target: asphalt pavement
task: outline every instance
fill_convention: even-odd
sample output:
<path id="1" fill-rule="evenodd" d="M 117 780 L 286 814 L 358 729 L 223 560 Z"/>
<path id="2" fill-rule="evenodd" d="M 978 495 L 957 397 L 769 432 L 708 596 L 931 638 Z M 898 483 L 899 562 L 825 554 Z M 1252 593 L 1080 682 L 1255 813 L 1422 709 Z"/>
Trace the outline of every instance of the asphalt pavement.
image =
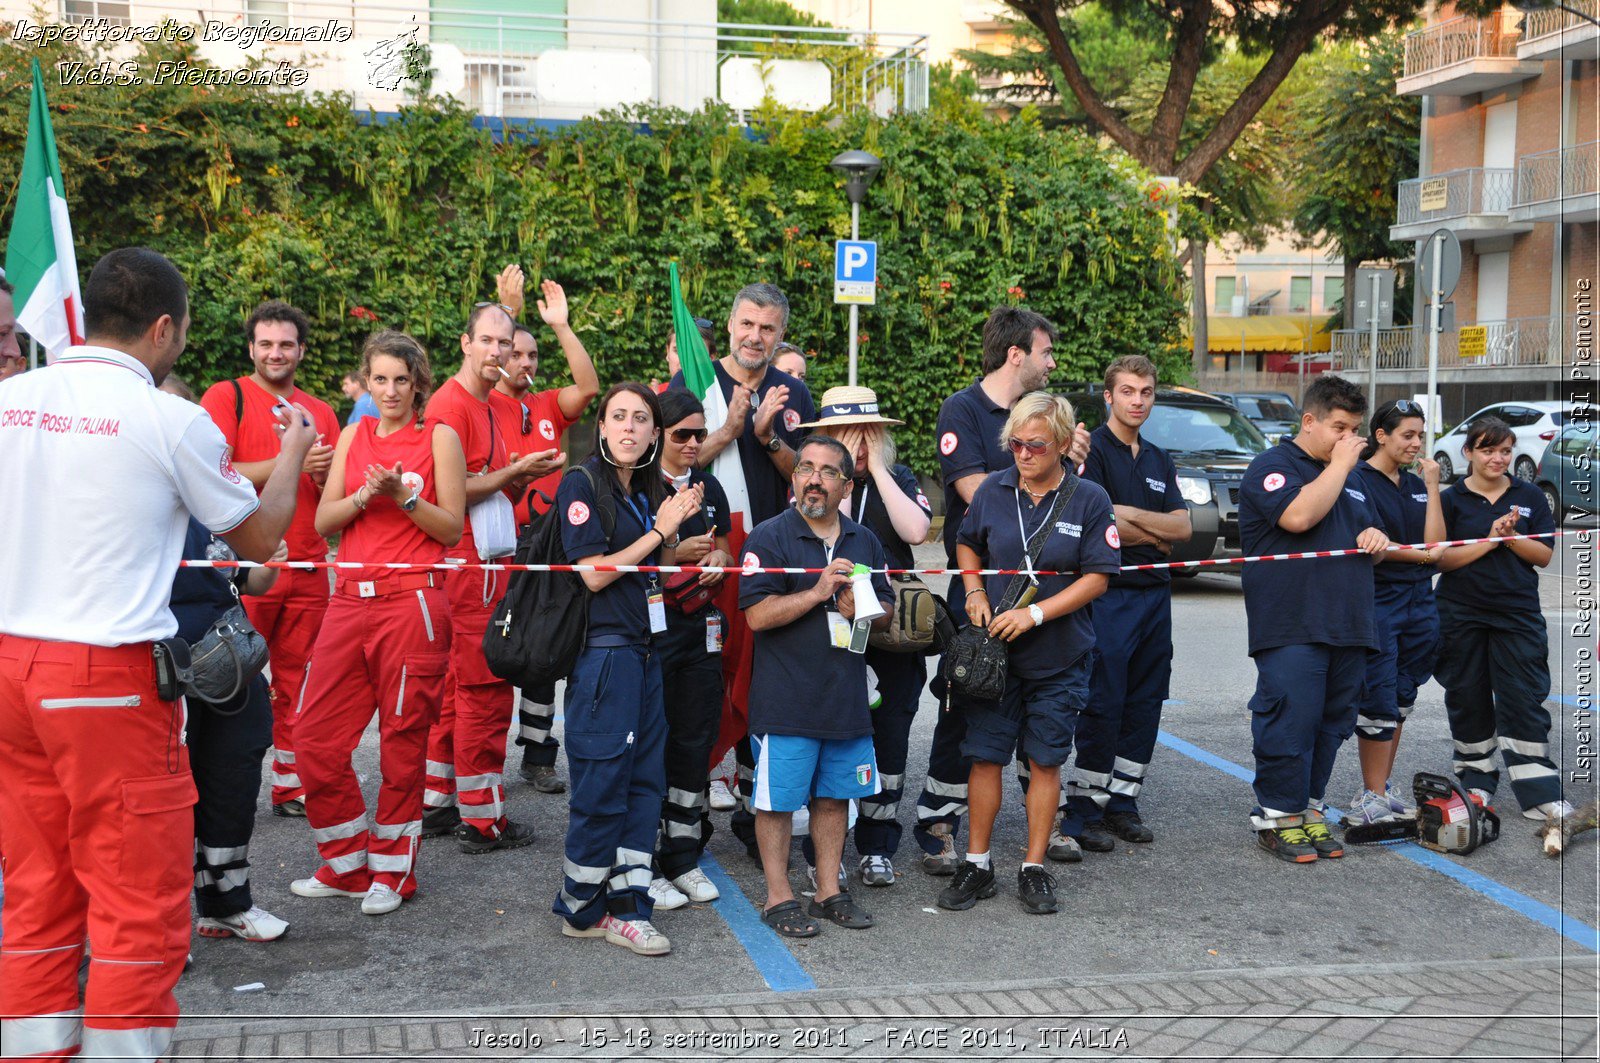
<path id="1" fill-rule="evenodd" d="M 509 813 L 539 835 L 530 848 L 469 858 L 443 838 L 423 843 L 418 898 L 384 918 L 363 917 L 356 902 L 294 898 L 287 884 L 318 866 L 304 820 L 261 816 L 252 850 L 256 901 L 294 924 L 288 938 L 267 945 L 196 938 L 193 969 L 181 982 L 180 1058 L 880 1058 L 1226 1057 L 1594 1058 L 1600 848 L 1593 833 L 1575 842 L 1565 860 L 1548 860 L 1504 784 L 1496 802 L 1505 820 L 1505 837 L 1466 857 L 1437 856 L 1411 844 L 1353 849 L 1345 859 L 1292 867 L 1257 849 L 1251 830 L 1249 696 L 1254 684 L 1238 578 L 1213 571 L 1174 584 L 1175 667 L 1171 698 L 1141 807 L 1158 840 L 1054 867 L 1064 904 L 1058 917 L 1027 916 L 1016 903 L 1015 874 L 1025 841 L 1022 808 L 1010 781 L 993 848 L 1002 892 L 963 914 L 935 907 L 943 883 L 920 871 L 910 829 L 937 706 L 926 696 L 915 727 L 900 820 L 908 826 L 892 888 L 852 890 L 879 925 L 855 933 L 829 926 L 811 941 L 783 941 L 759 924 L 762 878 L 719 814 L 707 864 L 725 897 L 658 916 L 673 953 L 648 960 L 602 942 L 563 938 L 549 906 L 560 886 L 566 797 L 543 795 L 508 774 Z M 1567 539 L 1541 586 L 1551 633 L 1553 748 L 1574 804 L 1595 799 L 1591 738 L 1572 713 L 1592 704 L 1592 667 L 1594 577 L 1592 540 Z M 1395 778 L 1423 770 L 1448 772 L 1451 750 L 1440 687 L 1428 684 L 1404 733 Z M 1359 786 L 1354 743 L 1340 755 L 1328 799 L 1343 807 Z M 355 758 L 369 792 L 376 782 L 376 736 L 370 730 Z M 923 548 L 919 561 L 939 564 L 938 548 Z"/>

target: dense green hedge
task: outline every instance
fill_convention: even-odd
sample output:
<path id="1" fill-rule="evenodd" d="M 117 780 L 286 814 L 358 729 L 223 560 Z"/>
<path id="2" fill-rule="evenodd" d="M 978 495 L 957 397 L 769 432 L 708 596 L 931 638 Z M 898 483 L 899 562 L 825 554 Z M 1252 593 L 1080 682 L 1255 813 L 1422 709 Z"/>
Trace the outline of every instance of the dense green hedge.
<path id="1" fill-rule="evenodd" d="M 942 398 L 975 378 L 982 320 L 1000 302 L 1026 303 L 1061 324 L 1058 379 L 1093 377 L 1115 355 L 1143 352 L 1180 374 L 1181 283 L 1167 241 L 1161 205 L 1150 201 L 1142 174 L 1077 133 L 1043 131 L 1026 118 L 994 124 L 960 101 L 902 118 L 767 116 L 748 136 L 725 112 L 640 114 L 640 123 L 594 121 L 497 144 L 454 104 L 427 102 L 388 122 L 364 122 L 341 97 L 309 98 L 256 89 L 135 86 L 78 88 L 51 84 L 48 89 L 84 271 L 104 250 L 132 243 L 148 244 L 174 258 L 193 286 L 191 346 L 179 368 L 202 386 L 245 365 L 240 325 L 254 303 L 268 296 L 284 297 L 312 314 L 315 332 L 302 380 L 330 397 L 368 330 L 389 324 L 421 335 L 445 374 L 458 362 L 456 339 L 469 304 L 492 294 L 492 274 L 507 260 L 566 285 L 578 327 L 607 381 L 660 375 L 669 319 L 666 262 L 678 258 L 693 311 L 720 321 L 740 284 L 761 279 L 779 284 L 793 301 L 789 338 L 817 354 L 812 377 L 817 391 L 846 378 L 847 310 L 832 305 L 832 241 L 848 234 L 849 212 L 840 180 L 825 164 L 840 149 L 864 146 L 886 160 L 862 215 L 862 236 L 880 241 L 880 305 L 862 310 L 861 377 L 907 422 L 903 449 L 914 467 L 933 470 L 932 423 Z M 25 129 L 29 57 L 62 58 L 11 44 L 0 48 L 0 188 L 12 195 Z"/>

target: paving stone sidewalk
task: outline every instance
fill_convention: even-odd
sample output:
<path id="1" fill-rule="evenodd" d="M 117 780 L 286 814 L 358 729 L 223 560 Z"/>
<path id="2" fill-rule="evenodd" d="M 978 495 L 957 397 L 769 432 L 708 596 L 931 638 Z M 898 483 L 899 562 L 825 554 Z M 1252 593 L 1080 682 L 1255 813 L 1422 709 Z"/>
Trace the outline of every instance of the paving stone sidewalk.
<path id="1" fill-rule="evenodd" d="M 519 1060 L 597 1059 L 688 1060 L 727 1058 L 774 1060 L 1225 1059 L 1594 1060 L 1597 1056 L 1596 1013 L 1600 984 L 1595 963 L 1552 958 L 1474 963 L 1360 965 L 1042 980 L 983 986 L 899 986 L 877 991 L 844 990 L 714 997 L 666 996 L 650 1001 L 574 1003 L 542 1009 L 538 1015 L 301 1017 L 223 1021 L 218 1017 L 192 1016 L 181 1023 L 173 1059 L 398 1060 L 402 1059 Z"/>

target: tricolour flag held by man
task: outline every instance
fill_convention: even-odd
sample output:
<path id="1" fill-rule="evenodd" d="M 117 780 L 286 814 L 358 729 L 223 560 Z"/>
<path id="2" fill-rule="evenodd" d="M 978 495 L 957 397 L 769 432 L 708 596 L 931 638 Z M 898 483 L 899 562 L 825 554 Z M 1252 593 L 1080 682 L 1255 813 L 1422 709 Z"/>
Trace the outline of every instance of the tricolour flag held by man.
<path id="1" fill-rule="evenodd" d="M 711 757 L 712 766 L 720 762 L 730 747 L 747 732 L 748 696 L 753 650 L 751 634 L 738 605 L 738 577 L 731 576 L 723 581 L 715 600 L 726 619 L 723 664 L 725 695 L 721 726 Z M 684 385 L 700 399 L 704 407 L 706 428 L 714 432 L 728 420 L 728 400 L 719 384 L 711 357 L 682 295 L 676 262 L 669 265 L 673 327 Z M 727 446 L 715 456 L 710 472 L 723 487 L 730 506 L 728 537 L 731 557 L 742 558 L 744 542 L 753 525 L 748 491 L 737 445 Z"/>
<path id="2" fill-rule="evenodd" d="M 5 277 L 15 287 L 14 300 L 18 325 L 44 347 L 50 359 L 84 340 L 81 292 L 63 181 L 38 59 L 32 61 L 32 89 L 25 150 L 6 250 Z"/>

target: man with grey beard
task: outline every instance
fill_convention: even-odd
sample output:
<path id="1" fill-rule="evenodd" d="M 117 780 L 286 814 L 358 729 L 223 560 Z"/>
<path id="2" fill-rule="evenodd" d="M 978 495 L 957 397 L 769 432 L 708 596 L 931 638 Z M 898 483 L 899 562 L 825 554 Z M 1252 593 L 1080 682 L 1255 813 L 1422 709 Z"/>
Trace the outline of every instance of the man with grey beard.
<path id="1" fill-rule="evenodd" d="M 710 467 L 717 455 L 730 445 L 737 445 L 749 497 L 751 527 L 771 518 L 787 507 L 796 447 L 804 434 L 797 427 L 817 417 L 812 397 L 804 382 L 771 366 L 787 325 L 790 305 L 784 294 L 772 284 L 756 283 L 745 286 L 735 296 L 728 320 L 728 354 L 714 363 L 717 381 L 729 408 L 728 420 L 704 441 L 698 460 L 701 467 Z M 671 387 L 685 386 L 681 372 L 672 377 Z"/>

